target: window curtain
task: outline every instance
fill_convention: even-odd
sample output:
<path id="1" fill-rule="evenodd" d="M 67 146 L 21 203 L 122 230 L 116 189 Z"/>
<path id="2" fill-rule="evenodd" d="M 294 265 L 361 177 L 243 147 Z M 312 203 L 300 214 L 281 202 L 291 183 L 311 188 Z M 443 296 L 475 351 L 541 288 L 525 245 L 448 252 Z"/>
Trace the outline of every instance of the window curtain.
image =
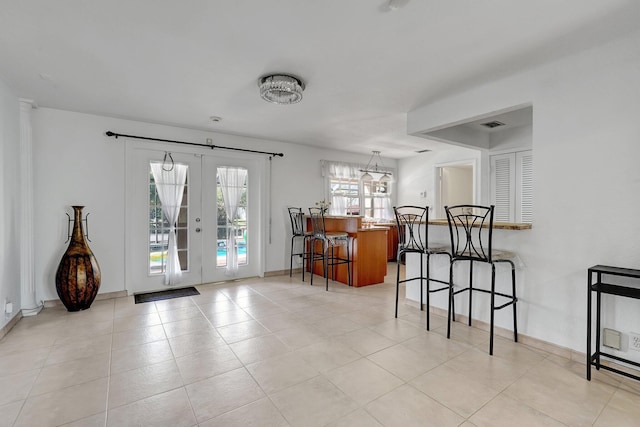
<path id="1" fill-rule="evenodd" d="M 322 176 L 328 179 L 359 180 L 362 173 L 360 170 L 366 166 L 358 164 L 321 160 Z M 346 195 L 339 192 L 335 192 L 329 187 L 331 205 L 329 211 L 329 215 L 345 215 L 347 212 L 349 196 Z"/>
<path id="2" fill-rule="evenodd" d="M 341 194 L 337 193 L 333 193 L 331 199 L 331 205 L 329 211 L 329 215 L 345 215 L 347 211 L 347 197 Z"/>
<path id="3" fill-rule="evenodd" d="M 234 167 L 221 167 L 217 170 L 224 202 L 228 225 L 230 225 L 227 230 L 227 240 L 226 245 L 227 251 L 227 262 L 225 275 L 233 277 L 238 275 L 238 249 L 236 246 L 236 224 L 238 217 L 238 207 L 244 188 L 245 181 L 247 174 L 247 169 Z"/>
<path id="4" fill-rule="evenodd" d="M 374 207 L 374 213 L 379 213 L 379 219 L 386 220 L 394 220 L 394 214 L 392 209 L 390 195 L 386 195 L 383 197 L 377 197 L 373 199 Z"/>
<path id="5" fill-rule="evenodd" d="M 362 188 L 361 184 L 357 196 L 353 194 L 345 194 L 341 191 L 331 187 L 330 180 L 341 180 L 344 182 L 360 181 L 362 174 L 362 169 L 367 168 L 364 164 L 340 162 L 333 161 L 321 160 L 322 175 L 325 179 L 329 194 L 331 205 L 329 211 L 331 215 L 345 215 L 351 206 L 348 205 L 355 203 L 360 205 L 360 214 L 364 216 L 364 202 L 363 198 L 373 198 L 373 216 L 379 220 L 393 220 L 395 217 L 392 208 L 392 200 L 391 202 L 392 188 L 390 184 L 386 193 L 377 193 L 374 195 L 369 193 L 361 194 Z M 378 180 L 382 177 L 383 173 L 371 173 L 374 177 L 374 181 Z M 384 168 L 388 171 L 394 176 L 395 170 L 391 168 Z"/>
<path id="6" fill-rule="evenodd" d="M 164 167 L 164 163 L 151 163 L 151 167 L 159 199 L 162 205 L 162 211 L 169 225 L 168 254 L 167 253 L 164 284 L 172 286 L 181 283 L 182 273 L 178 255 L 175 226 L 177 221 L 183 196 L 188 166 L 174 163 L 169 171 Z"/>
<path id="7" fill-rule="evenodd" d="M 322 176 L 331 178 L 354 179 L 360 179 L 362 172 L 359 171 L 366 166 L 360 164 L 348 163 L 331 161 L 321 160 L 322 170 Z"/>

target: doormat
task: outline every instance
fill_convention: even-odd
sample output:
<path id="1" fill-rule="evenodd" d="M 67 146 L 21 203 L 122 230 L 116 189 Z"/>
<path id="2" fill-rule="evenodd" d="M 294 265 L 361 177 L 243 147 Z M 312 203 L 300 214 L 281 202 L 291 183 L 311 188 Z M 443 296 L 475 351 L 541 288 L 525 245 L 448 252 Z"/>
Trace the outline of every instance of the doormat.
<path id="1" fill-rule="evenodd" d="M 138 294 L 134 295 L 136 304 L 156 301 L 176 298 L 195 295 L 200 295 L 199 291 L 194 287 L 185 287 L 187 288 L 173 289 L 162 291 L 146 293 Z"/>

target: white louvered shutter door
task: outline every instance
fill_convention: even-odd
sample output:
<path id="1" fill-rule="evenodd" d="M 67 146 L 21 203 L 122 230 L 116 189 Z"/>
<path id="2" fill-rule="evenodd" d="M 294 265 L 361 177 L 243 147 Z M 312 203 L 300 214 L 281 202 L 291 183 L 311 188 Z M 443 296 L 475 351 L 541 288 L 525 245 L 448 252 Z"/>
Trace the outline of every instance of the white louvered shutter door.
<path id="1" fill-rule="evenodd" d="M 491 196 L 492 204 L 495 205 L 494 220 L 501 222 L 515 222 L 515 196 L 514 192 L 515 188 L 515 157 L 512 152 L 507 154 L 490 156 L 491 170 Z"/>
<path id="2" fill-rule="evenodd" d="M 516 193 L 517 209 L 516 221 L 524 223 L 533 223 L 533 156 L 532 151 L 526 151 L 516 153 L 516 163 L 518 171 L 516 175 L 517 183 L 517 189 Z"/>

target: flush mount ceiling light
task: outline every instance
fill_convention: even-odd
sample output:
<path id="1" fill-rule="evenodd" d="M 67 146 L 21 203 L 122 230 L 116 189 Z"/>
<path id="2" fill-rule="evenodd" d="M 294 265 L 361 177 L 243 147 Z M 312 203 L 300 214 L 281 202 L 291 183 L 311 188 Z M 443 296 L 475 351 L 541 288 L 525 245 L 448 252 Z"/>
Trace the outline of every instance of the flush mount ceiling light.
<path id="1" fill-rule="evenodd" d="M 391 172 L 385 170 L 384 165 L 380 156 L 380 151 L 372 151 L 372 155 L 365 169 L 360 169 L 360 172 L 363 172 L 363 175 L 361 176 L 361 180 L 366 181 L 370 181 L 375 178 L 370 173 L 382 174 L 378 181 L 383 182 L 387 182 L 391 180 Z M 381 169 L 379 169 L 378 164 L 378 159 L 381 165 Z"/>
<path id="2" fill-rule="evenodd" d="M 282 74 L 275 74 L 261 77 L 258 81 L 258 85 L 260 89 L 260 94 L 263 99 L 271 103 L 284 105 L 298 103 L 302 98 L 302 93 L 305 88 L 304 83 L 298 78 L 290 75 Z"/>

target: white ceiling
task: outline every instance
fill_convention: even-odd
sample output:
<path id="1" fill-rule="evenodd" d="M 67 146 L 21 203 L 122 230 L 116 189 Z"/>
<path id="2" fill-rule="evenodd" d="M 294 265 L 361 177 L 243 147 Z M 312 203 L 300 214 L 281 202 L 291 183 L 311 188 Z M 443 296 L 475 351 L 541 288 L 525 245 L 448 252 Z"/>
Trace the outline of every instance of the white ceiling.
<path id="1" fill-rule="evenodd" d="M 640 15 L 640 2 L 635 0 L 412 0 L 400 9 L 389 11 L 386 0 L 118 0 L 98 1 L 76 0 L 0 0 L 0 75 L 20 97 L 32 99 L 41 106 L 326 147 L 364 153 L 379 149 L 384 157 L 403 158 L 423 149 L 437 150 L 442 143 L 406 135 L 406 113 L 421 104 L 484 81 L 491 80 L 635 31 Z M 269 72 L 287 72 L 301 77 L 307 85 L 301 103 L 282 107 L 261 100 L 256 79 Z M 215 115 L 224 119 L 215 125 L 208 118 Z"/>

